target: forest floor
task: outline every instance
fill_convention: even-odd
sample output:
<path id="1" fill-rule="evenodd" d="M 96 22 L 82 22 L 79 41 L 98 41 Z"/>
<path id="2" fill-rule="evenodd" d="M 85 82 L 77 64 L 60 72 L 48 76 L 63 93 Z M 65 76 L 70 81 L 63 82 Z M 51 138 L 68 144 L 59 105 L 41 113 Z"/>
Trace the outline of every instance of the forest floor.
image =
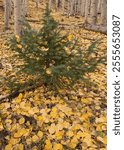
<path id="1" fill-rule="evenodd" d="M 90 80 L 96 84 L 95 86 L 89 88 L 85 87 L 77 89 L 76 94 L 72 92 L 71 97 L 66 97 L 53 96 L 52 91 L 45 93 L 43 87 L 36 88 L 35 90 L 28 92 L 21 93 L 15 98 L 11 99 L 7 99 L 0 103 L 0 149 L 11 150 L 42 150 L 86 150 L 106 150 L 106 145 L 107 137 L 106 139 L 107 125 L 106 117 L 107 109 L 107 105 L 106 68 L 106 64 L 100 64 L 94 72 L 88 74 Z M 78 27 L 82 22 L 82 17 L 70 17 L 64 16 L 59 12 L 53 12 L 53 15 L 57 21 L 58 20 L 63 27 L 64 32 L 68 33 L 78 38 L 81 42 L 83 48 L 88 48 L 90 44 L 96 40 L 101 39 L 101 43 L 97 46 L 99 56 L 106 56 L 106 35 L 98 32 L 89 31 Z M 12 36 L 13 32 L 13 20 L 12 18 L 10 30 L 4 31 L 3 11 L 0 7 L 0 77 L 2 76 L 6 77 L 11 75 L 15 73 L 14 67 L 16 64 L 12 58 L 12 52 L 8 50 L 6 43 L 7 39 Z M 40 20 L 42 16 L 42 13 L 45 7 L 42 3 L 37 9 L 35 6 L 35 2 L 29 2 L 29 13 L 27 19 L 34 28 L 37 29 L 41 26 Z M 7 87 L 0 87 L 0 95 L 5 95 L 10 92 Z"/>

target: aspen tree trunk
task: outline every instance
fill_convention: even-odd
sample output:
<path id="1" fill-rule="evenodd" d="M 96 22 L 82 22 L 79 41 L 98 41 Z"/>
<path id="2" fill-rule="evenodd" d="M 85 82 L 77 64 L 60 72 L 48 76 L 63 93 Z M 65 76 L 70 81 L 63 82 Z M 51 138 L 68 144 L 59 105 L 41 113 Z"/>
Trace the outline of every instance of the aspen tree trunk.
<path id="1" fill-rule="evenodd" d="M 97 13 L 100 14 L 101 12 L 101 0 L 98 0 Z"/>
<path id="2" fill-rule="evenodd" d="M 28 5 L 27 7 L 28 3 L 27 0 L 22 0 L 21 8 L 21 12 L 22 18 L 26 18 L 25 17 L 27 14 L 27 9 Z"/>
<path id="3" fill-rule="evenodd" d="M 28 0 L 24 0 L 24 10 L 25 8 L 24 12 L 24 16 L 27 16 L 28 12 Z"/>
<path id="4" fill-rule="evenodd" d="M 75 0 L 71 0 L 70 3 L 70 15 L 73 15 L 74 13 Z"/>
<path id="5" fill-rule="evenodd" d="M 11 4 L 11 0 L 4 0 L 4 19 L 5 29 L 8 29 L 9 28 L 9 24 L 10 12 L 11 8 L 10 10 Z"/>
<path id="6" fill-rule="evenodd" d="M 59 0 L 56 0 L 56 11 L 58 11 L 59 4 Z"/>
<path id="7" fill-rule="evenodd" d="M 81 0 L 81 14 L 84 18 L 85 14 L 85 8 L 86 0 Z"/>
<path id="8" fill-rule="evenodd" d="M 52 0 L 49 0 L 49 8 L 51 11 L 52 5 Z"/>
<path id="9" fill-rule="evenodd" d="M 10 0 L 10 4 L 9 13 L 9 17 L 11 17 L 13 9 L 13 2 L 14 1 Z"/>
<path id="10" fill-rule="evenodd" d="M 22 13 L 21 15 L 22 11 L 20 10 L 22 10 L 21 6 L 22 8 L 22 0 L 15 0 L 14 3 L 14 27 L 15 35 L 19 35 L 20 37 L 21 33 L 21 30 L 22 24 L 21 20 L 22 22 Z"/>
<path id="11" fill-rule="evenodd" d="M 74 12 L 74 16 L 77 12 L 77 0 L 74 0 L 74 11 L 73 9 Z"/>
<path id="12" fill-rule="evenodd" d="M 68 7 L 68 17 L 70 15 L 71 3 L 70 1 L 72 0 L 68 0 L 68 5 L 67 3 Z"/>
<path id="13" fill-rule="evenodd" d="M 66 13 L 65 12 L 65 0 L 62 0 L 62 14 Z"/>
<path id="14" fill-rule="evenodd" d="M 39 0 L 36 0 L 36 8 L 40 7 L 39 6 Z"/>
<path id="15" fill-rule="evenodd" d="M 77 6 L 78 11 L 79 16 L 81 13 L 81 6 L 82 0 L 79 0 L 78 3 L 78 8 Z"/>
<path id="16" fill-rule="evenodd" d="M 90 15 L 90 10 L 91 0 L 86 0 L 85 3 L 86 1 L 85 6 L 85 17 L 84 22 L 87 23 L 89 15 Z"/>
<path id="17" fill-rule="evenodd" d="M 75 0 L 74 9 L 74 14 L 78 14 L 80 10 L 80 0 Z"/>
<path id="18" fill-rule="evenodd" d="M 97 20 L 97 8 L 98 0 L 91 0 L 91 4 L 90 17 L 91 21 L 90 19 L 92 25 L 95 25 Z"/>
<path id="19" fill-rule="evenodd" d="M 60 0 L 56 0 L 56 10 L 57 12 L 60 6 Z"/>
<path id="20" fill-rule="evenodd" d="M 102 4 L 101 11 L 101 25 L 106 26 L 107 24 L 107 0 L 101 0 L 101 6 Z"/>

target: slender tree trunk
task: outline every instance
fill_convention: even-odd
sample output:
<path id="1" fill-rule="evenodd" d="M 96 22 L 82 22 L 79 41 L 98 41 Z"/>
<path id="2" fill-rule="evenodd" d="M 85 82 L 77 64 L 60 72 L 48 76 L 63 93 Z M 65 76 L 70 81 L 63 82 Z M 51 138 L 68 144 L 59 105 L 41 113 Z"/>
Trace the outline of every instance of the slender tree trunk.
<path id="1" fill-rule="evenodd" d="M 21 10 L 22 8 L 21 12 L 22 18 L 26 18 L 25 17 L 27 14 L 28 4 L 28 0 L 22 0 Z"/>
<path id="2" fill-rule="evenodd" d="M 66 13 L 65 12 L 65 0 L 62 0 L 62 14 Z"/>
<path id="3" fill-rule="evenodd" d="M 101 25 L 106 26 L 107 24 L 107 0 L 101 0 L 101 6 L 102 4 L 101 13 Z"/>
<path id="4" fill-rule="evenodd" d="M 81 6 L 82 0 L 79 0 L 78 3 L 77 10 L 78 8 L 78 13 L 80 16 L 81 12 Z"/>
<path id="5" fill-rule="evenodd" d="M 10 0 L 10 6 L 9 13 L 9 17 L 11 17 L 13 10 L 13 2 L 14 1 Z"/>
<path id="6" fill-rule="evenodd" d="M 97 13 L 100 14 L 101 12 L 101 0 L 98 0 Z"/>
<path id="7" fill-rule="evenodd" d="M 91 0 L 86 0 L 85 7 L 85 17 L 84 22 L 87 23 L 89 15 L 90 15 L 90 10 Z"/>
<path id="8" fill-rule="evenodd" d="M 25 8 L 24 12 L 24 16 L 27 16 L 28 12 L 28 0 L 25 0 L 25 5 L 24 3 Z"/>
<path id="9" fill-rule="evenodd" d="M 85 8 L 86 0 L 81 0 L 81 14 L 84 18 L 85 14 Z"/>
<path id="10" fill-rule="evenodd" d="M 15 35 L 19 35 L 20 36 L 21 35 L 22 23 L 22 13 L 21 15 L 22 11 L 22 7 L 21 9 L 22 5 L 22 0 L 15 0 L 14 3 L 14 25 Z"/>
<path id="11" fill-rule="evenodd" d="M 57 12 L 60 6 L 60 0 L 56 0 L 56 10 Z"/>
<path id="12" fill-rule="evenodd" d="M 70 15 L 74 15 L 74 12 L 75 0 L 71 0 L 70 5 Z"/>
<path id="13" fill-rule="evenodd" d="M 40 7 L 39 6 L 39 0 L 36 0 L 36 8 Z"/>
<path id="14" fill-rule="evenodd" d="M 8 29 L 9 27 L 9 21 L 10 15 L 11 11 L 10 13 L 11 9 L 10 6 L 11 8 L 11 0 L 4 0 L 4 19 L 5 29 Z"/>
<path id="15" fill-rule="evenodd" d="M 49 0 L 49 8 L 51 11 L 52 5 L 52 0 Z"/>
<path id="16" fill-rule="evenodd" d="M 95 25 L 97 21 L 97 8 L 98 0 L 91 0 L 91 4 L 90 17 L 91 21 L 90 19 L 91 23 L 91 24 Z"/>

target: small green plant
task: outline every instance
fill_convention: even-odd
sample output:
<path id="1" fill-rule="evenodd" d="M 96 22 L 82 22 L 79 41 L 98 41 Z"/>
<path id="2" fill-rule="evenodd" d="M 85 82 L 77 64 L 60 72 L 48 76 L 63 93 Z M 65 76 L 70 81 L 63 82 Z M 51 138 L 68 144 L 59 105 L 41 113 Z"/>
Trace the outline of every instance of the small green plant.
<path id="1" fill-rule="evenodd" d="M 51 13 L 47 5 L 47 7 L 43 16 L 41 29 L 38 31 L 35 30 L 26 22 L 23 27 L 23 32 L 21 36 L 22 37 L 16 36 L 14 36 L 10 41 L 10 49 L 14 51 L 16 56 L 19 60 L 23 62 L 21 66 L 20 65 L 20 70 L 27 74 L 34 76 L 35 76 L 36 79 L 44 85 L 51 89 L 56 90 L 62 88 L 71 88 L 73 84 L 77 83 L 83 80 L 84 76 L 84 74 L 88 72 L 92 72 L 100 61 L 101 60 L 96 58 L 91 57 L 94 52 L 94 48 L 96 44 L 95 42 L 94 44 L 90 46 L 88 50 L 82 50 L 77 40 L 73 38 L 72 39 L 72 35 L 63 35 L 58 27 L 58 24 L 51 15 Z"/>

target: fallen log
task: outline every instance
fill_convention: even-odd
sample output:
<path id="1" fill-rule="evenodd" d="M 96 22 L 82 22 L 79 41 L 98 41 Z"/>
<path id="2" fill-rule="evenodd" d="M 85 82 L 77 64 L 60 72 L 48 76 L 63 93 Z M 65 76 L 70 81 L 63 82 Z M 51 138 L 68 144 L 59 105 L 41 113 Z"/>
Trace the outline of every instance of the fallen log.
<path id="1" fill-rule="evenodd" d="M 28 87 L 28 88 L 15 91 L 9 94 L 5 95 L 1 95 L 0 98 L 0 103 L 4 102 L 5 99 L 5 102 L 7 98 L 8 100 L 7 101 L 9 101 L 9 99 L 11 99 L 16 97 L 20 94 L 18 93 L 22 93 L 33 90 L 41 86 L 43 84 L 36 84 L 38 85 L 33 85 Z"/>
<path id="2" fill-rule="evenodd" d="M 84 28 L 88 30 L 89 30 L 102 33 L 107 34 L 107 26 L 93 25 L 88 24 L 84 24 Z"/>

